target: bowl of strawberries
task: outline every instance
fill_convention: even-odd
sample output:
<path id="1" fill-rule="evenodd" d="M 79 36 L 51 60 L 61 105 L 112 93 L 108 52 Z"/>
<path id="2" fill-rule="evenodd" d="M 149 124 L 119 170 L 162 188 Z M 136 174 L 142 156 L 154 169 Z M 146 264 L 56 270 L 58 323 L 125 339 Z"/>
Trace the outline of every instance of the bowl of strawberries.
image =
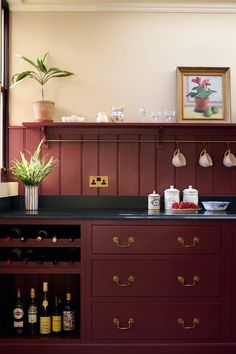
<path id="1" fill-rule="evenodd" d="M 172 208 L 171 211 L 175 213 L 183 213 L 181 214 L 187 213 L 185 214 L 193 213 L 197 213 L 197 212 L 202 209 L 198 205 L 193 202 L 189 201 L 183 201 L 179 202 L 175 202 L 172 204 Z"/>

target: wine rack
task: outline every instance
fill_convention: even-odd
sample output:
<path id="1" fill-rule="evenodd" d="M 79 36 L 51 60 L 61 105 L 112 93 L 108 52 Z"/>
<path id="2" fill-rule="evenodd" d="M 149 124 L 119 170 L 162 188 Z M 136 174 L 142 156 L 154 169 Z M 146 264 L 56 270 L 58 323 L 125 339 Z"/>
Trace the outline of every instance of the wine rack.
<path id="1" fill-rule="evenodd" d="M 0 321 L 0 338 L 14 336 L 12 321 L 12 311 L 15 301 L 16 288 L 21 288 L 22 300 L 27 307 L 29 299 L 30 288 L 34 287 L 36 291 L 36 299 L 39 306 L 42 300 L 42 286 L 43 282 L 47 281 L 49 286 L 49 303 L 53 305 L 53 299 L 58 295 L 63 301 L 68 288 L 71 292 L 76 314 L 76 330 L 72 337 L 80 340 L 80 289 L 81 277 L 80 273 L 81 257 L 81 229 L 80 225 L 50 225 L 40 223 L 31 225 L 19 224 L 7 224 L 1 225 L 0 236 L 0 283 L 3 290 L 5 291 L 0 294 L 0 299 L 2 306 Z M 40 335 L 35 335 L 33 339 L 35 342 Z M 27 329 L 22 337 L 27 336 Z M 56 237 L 56 242 L 52 239 Z"/>

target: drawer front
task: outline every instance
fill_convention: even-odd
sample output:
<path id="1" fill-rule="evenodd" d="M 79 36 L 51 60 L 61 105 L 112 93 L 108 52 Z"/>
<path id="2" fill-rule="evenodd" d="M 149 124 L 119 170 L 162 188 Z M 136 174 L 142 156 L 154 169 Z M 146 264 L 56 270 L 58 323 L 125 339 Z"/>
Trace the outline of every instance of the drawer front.
<path id="1" fill-rule="evenodd" d="M 145 261 L 141 260 L 131 261 L 113 261 L 95 260 L 92 264 L 92 296 L 116 296 L 120 297 L 153 296 L 182 296 L 186 297 L 197 296 L 219 296 L 220 288 L 220 261 L 192 260 L 169 261 L 171 260 Z"/>
<path id="2" fill-rule="evenodd" d="M 141 253 L 156 254 L 216 254 L 220 252 L 221 227 L 216 225 L 196 226 L 188 225 L 190 226 L 139 226 L 120 226 L 116 225 L 112 226 L 92 226 L 92 253 L 117 254 L 137 254 Z"/>
<path id="3" fill-rule="evenodd" d="M 207 304 L 191 303 L 187 304 L 147 303 L 94 303 L 92 306 L 92 333 L 93 339 L 185 339 L 217 339 L 220 335 L 220 327 L 219 323 L 220 311 L 220 305 L 216 303 L 212 304 Z"/>

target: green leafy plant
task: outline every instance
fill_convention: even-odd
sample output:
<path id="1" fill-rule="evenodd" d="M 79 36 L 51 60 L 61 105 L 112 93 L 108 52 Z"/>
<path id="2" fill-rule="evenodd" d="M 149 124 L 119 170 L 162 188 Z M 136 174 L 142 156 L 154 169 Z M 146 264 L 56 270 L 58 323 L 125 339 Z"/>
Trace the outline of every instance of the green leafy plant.
<path id="1" fill-rule="evenodd" d="M 218 92 L 216 91 L 211 89 L 208 87 L 212 85 L 208 79 L 202 81 L 200 77 L 196 77 L 195 79 L 192 79 L 192 83 L 193 82 L 197 84 L 197 86 L 195 86 L 191 89 L 192 91 L 187 94 L 186 97 L 191 96 L 189 97 L 196 98 L 194 97 L 203 98 L 201 99 L 207 98 L 213 93 Z"/>
<path id="2" fill-rule="evenodd" d="M 24 79 L 29 78 L 36 80 L 41 86 L 41 91 L 42 101 L 44 98 L 44 86 L 47 82 L 53 78 L 60 77 L 67 77 L 75 74 L 72 74 L 74 73 L 64 70 L 55 67 L 47 68 L 45 64 L 45 61 L 49 53 L 46 53 L 42 58 L 38 57 L 37 57 L 36 61 L 34 61 L 24 56 L 17 54 L 16 56 L 22 59 L 31 65 L 34 69 L 32 70 L 24 71 L 20 73 L 17 73 L 13 75 L 12 80 L 13 85 L 10 87 L 14 87 L 17 84 L 23 81 Z"/>
<path id="3" fill-rule="evenodd" d="M 32 155 L 29 151 L 30 158 L 28 160 L 23 152 L 20 152 L 21 160 L 16 159 L 12 161 L 12 166 L 10 169 L 12 173 L 16 178 L 20 180 L 26 185 L 30 185 L 35 186 L 39 185 L 42 180 L 49 174 L 54 167 L 58 165 L 59 161 L 50 156 L 50 159 L 47 159 L 47 156 L 40 158 L 41 150 L 41 146 L 43 141 L 42 139 L 34 153 Z"/>

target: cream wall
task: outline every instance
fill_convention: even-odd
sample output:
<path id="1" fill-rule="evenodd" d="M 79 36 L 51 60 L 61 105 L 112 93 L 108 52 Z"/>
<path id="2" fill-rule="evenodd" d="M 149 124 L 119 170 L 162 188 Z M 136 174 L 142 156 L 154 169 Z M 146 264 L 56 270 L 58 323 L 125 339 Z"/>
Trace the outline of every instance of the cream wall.
<path id="1" fill-rule="evenodd" d="M 79 114 L 85 116 L 87 120 L 95 120 L 96 111 L 109 111 L 109 105 L 124 105 L 126 109 L 126 120 L 137 120 L 137 111 L 139 107 L 155 108 L 161 110 L 176 108 L 176 66 L 231 66 L 231 97 L 232 117 L 236 118 L 236 102 L 234 98 L 236 90 L 236 15 L 224 14 L 195 14 L 104 12 L 11 12 L 10 47 L 10 69 L 11 75 L 29 67 L 14 55 L 19 53 L 33 58 L 49 51 L 48 64 L 75 72 L 75 77 L 51 80 L 46 88 L 46 99 L 56 100 L 56 108 L 54 120 L 59 121 L 63 115 Z M 35 82 L 29 80 L 10 90 L 10 125 L 20 125 L 24 121 L 32 121 L 32 101 L 40 99 L 40 86 Z"/>

